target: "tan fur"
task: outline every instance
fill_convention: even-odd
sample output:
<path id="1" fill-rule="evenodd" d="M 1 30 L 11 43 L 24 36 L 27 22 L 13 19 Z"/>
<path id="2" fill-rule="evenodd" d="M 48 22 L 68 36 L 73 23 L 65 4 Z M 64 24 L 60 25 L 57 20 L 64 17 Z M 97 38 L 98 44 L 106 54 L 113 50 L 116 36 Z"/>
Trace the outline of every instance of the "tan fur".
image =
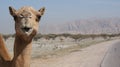
<path id="1" fill-rule="evenodd" d="M 14 47 L 14 56 L 12 60 L 11 59 L 11 58 L 5 46 L 4 42 L 1 35 L 0 38 L 0 54 L 1 58 L 0 63 L 0 67 L 30 67 L 30 58 L 31 56 L 30 57 L 32 47 L 32 43 L 31 45 L 33 37 L 35 36 L 38 30 L 38 27 L 41 16 L 44 14 L 45 8 L 41 8 L 41 9 L 37 11 L 35 10 L 31 7 L 22 7 L 21 9 L 17 10 L 13 9 L 15 8 L 9 7 L 10 13 L 13 17 L 15 21 L 15 29 L 16 33 Z"/>
<path id="2" fill-rule="evenodd" d="M 10 61 L 12 59 L 8 52 L 7 48 L 6 47 L 3 39 L 1 35 L 0 36 L 0 56 L 7 61 Z"/>

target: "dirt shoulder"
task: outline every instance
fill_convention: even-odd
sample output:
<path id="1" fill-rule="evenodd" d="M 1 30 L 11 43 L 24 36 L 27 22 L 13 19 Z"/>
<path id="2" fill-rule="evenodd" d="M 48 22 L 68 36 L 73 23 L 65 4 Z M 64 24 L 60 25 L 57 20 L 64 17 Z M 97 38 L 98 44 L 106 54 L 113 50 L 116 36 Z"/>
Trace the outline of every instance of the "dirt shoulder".
<path id="1" fill-rule="evenodd" d="M 60 57 L 56 57 L 45 59 L 40 59 L 38 58 L 31 61 L 31 67 L 100 67 L 100 64 L 103 59 L 105 54 L 107 51 L 110 46 L 111 48 L 111 45 L 119 41 L 120 40 L 111 40 L 113 41 L 109 41 L 101 43 L 94 45 L 91 46 L 80 50 L 80 51 L 70 53 L 70 54 Z"/>

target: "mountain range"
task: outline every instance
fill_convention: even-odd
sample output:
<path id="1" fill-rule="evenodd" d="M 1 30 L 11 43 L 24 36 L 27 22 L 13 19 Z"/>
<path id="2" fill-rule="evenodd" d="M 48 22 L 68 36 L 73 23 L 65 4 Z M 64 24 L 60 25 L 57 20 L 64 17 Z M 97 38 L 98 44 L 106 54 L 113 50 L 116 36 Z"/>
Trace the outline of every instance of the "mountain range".
<path id="1" fill-rule="evenodd" d="M 51 34 L 49 33 L 54 34 L 68 33 L 75 34 L 111 34 L 120 33 L 120 18 L 91 18 L 89 19 L 82 19 L 68 22 L 59 24 L 48 24 L 50 25 L 46 24 L 42 25 L 40 29 L 40 32 L 46 34 Z"/>

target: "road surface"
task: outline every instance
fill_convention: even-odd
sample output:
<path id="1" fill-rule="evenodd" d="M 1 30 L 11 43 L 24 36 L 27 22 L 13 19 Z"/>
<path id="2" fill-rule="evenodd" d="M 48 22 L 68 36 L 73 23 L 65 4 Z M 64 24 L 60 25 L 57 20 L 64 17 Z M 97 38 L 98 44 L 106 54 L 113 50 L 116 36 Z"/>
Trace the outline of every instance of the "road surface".
<path id="1" fill-rule="evenodd" d="M 115 44 L 111 46 L 111 49 L 110 47 L 106 54 L 101 64 L 101 67 L 120 67 L 120 42 L 119 42 L 115 43 Z"/>

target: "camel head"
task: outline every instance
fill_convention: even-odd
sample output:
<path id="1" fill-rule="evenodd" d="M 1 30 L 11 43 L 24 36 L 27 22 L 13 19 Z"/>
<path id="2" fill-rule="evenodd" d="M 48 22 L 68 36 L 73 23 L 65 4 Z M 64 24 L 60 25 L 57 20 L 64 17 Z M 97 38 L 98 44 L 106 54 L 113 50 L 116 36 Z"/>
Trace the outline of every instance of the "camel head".
<path id="1" fill-rule="evenodd" d="M 23 7 L 18 10 L 14 9 L 13 7 L 9 7 L 10 14 L 13 16 L 15 23 L 15 27 L 16 35 L 22 38 L 23 39 L 28 40 L 26 39 L 33 38 L 35 36 L 38 30 L 39 24 L 39 20 L 40 22 L 41 17 L 44 13 L 45 9 L 44 7 L 37 11 L 31 7 L 26 6 L 24 7 Z"/>

